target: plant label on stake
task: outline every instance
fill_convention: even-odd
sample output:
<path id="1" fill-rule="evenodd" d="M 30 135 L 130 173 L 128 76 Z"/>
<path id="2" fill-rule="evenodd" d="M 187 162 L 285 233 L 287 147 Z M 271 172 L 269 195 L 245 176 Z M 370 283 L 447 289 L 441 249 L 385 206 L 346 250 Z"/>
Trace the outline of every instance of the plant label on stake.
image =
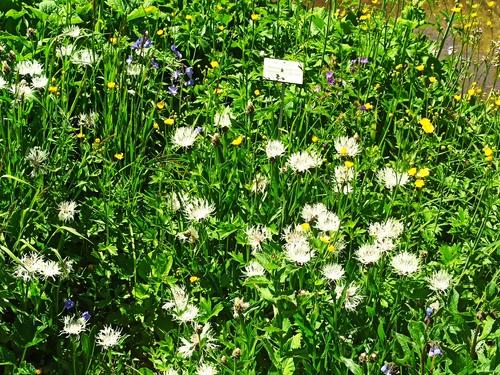
<path id="1" fill-rule="evenodd" d="M 303 63 L 293 61 L 265 58 L 264 59 L 263 79 L 282 82 L 282 86 L 280 102 L 280 111 L 278 125 L 278 129 L 280 129 L 282 125 L 284 104 L 284 99 L 286 83 L 303 84 Z"/>
<path id="2" fill-rule="evenodd" d="M 271 80 L 281 82 L 299 84 L 303 84 L 303 63 L 299 62 L 275 59 L 265 58 L 264 63 L 263 78 L 267 80 Z"/>

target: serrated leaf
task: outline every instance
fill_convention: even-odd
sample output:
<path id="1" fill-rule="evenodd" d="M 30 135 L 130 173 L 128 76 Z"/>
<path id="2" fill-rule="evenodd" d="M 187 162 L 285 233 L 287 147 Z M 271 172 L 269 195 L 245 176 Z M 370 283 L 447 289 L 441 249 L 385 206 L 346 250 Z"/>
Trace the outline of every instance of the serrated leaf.
<path id="1" fill-rule="evenodd" d="M 291 338 L 290 348 L 293 349 L 299 349 L 301 346 L 302 337 L 302 333 L 298 333 Z"/>
<path id="2" fill-rule="evenodd" d="M 294 358 L 286 358 L 283 363 L 282 374 L 285 375 L 290 375 L 294 374 L 295 370 L 295 365 L 293 359 Z"/>

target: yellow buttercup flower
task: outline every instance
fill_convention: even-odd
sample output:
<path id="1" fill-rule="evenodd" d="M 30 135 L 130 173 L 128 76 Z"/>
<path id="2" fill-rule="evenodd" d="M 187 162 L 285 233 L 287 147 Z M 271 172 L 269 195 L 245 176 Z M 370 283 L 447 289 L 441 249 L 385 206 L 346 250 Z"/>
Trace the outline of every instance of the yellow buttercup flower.
<path id="1" fill-rule="evenodd" d="M 241 136 L 239 136 L 231 142 L 232 145 L 237 146 L 241 145 L 241 144 L 243 140 L 243 136 L 239 135 Z"/>
<path id="2" fill-rule="evenodd" d="M 437 82 L 435 81 L 437 80 L 436 77 L 432 76 L 433 77 L 429 77 L 430 84 L 431 83 Z"/>
<path id="3" fill-rule="evenodd" d="M 48 91 L 51 93 L 57 93 L 58 91 L 58 86 L 49 86 Z"/>
<path id="4" fill-rule="evenodd" d="M 165 102 L 163 101 L 159 101 L 157 104 L 157 108 L 159 109 L 163 109 L 165 106 Z"/>
<path id="5" fill-rule="evenodd" d="M 429 176 L 430 172 L 428 168 L 420 168 L 418 172 L 417 177 L 424 178 L 428 176 Z"/>
<path id="6" fill-rule="evenodd" d="M 354 163 L 351 161 L 345 161 L 344 163 L 345 167 L 350 168 L 354 167 Z"/>
<path id="7" fill-rule="evenodd" d="M 145 8 L 145 12 L 148 13 L 152 12 L 154 10 L 154 6 L 147 6 L 149 7 Z"/>
<path id="8" fill-rule="evenodd" d="M 191 283 L 195 283 L 195 282 L 199 281 L 199 278 L 196 276 L 191 276 L 189 280 L 190 280 Z"/>
<path id="9" fill-rule="evenodd" d="M 192 20 L 192 16 L 190 15 L 186 15 L 185 19 L 186 17 L 186 20 Z"/>
<path id="10" fill-rule="evenodd" d="M 493 7 L 495 3 L 494 1 L 489 1 L 487 4 L 488 7 Z"/>
<path id="11" fill-rule="evenodd" d="M 461 95 L 457 94 L 455 96 L 454 94 L 454 98 L 456 101 L 460 101 L 461 99 Z"/>
<path id="12" fill-rule="evenodd" d="M 492 156 L 494 151 L 490 147 L 486 147 L 483 149 L 485 157 L 487 157 Z"/>
<path id="13" fill-rule="evenodd" d="M 415 68 L 420 72 L 422 72 L 425 68 L 425 66 L 424 65 L 420 65 Z"/>
<path id="14" fill-rule="evenodd" d="M 258 20 L 259 16 L 259 15 L 254 13 L 251 15 L 251 19 L 254 21 Z"/>
<path id="15" fill-rule="evenodd" d="M 425 133 L 429 134 L 433 132 L 435 129 L 431 122 L 428 118 L 422 118 L 419 122 L 420 125 L 422 125 L 422 127 Z"/>
<path id="16" fill-rule="evenodd" d="M 455 13 L 459 13 L 461 12 L 461 8 L 459 7 L 455 7 L 450 10 L 453 10 L 451 11 Z"/>
<path id="17" fill-rule="evenodd" d="M 173 125 L 174 123 L 174 119 L 172 118 L 167 118 L 169 119 L 165 119 L 164 122 L 167 125 Z"/>
<path id="18" fill-rule="evenodd" d="M 164 29 L 161 29 L 157 30 L 157 35 L 160 36 L 164 34 Z"/>
<path id="19" fill-rule="evenodd" d="M 469 96 L 473 96 L 475 94 L 475 90 L 476 89 L 472 88 L 467 91 L 467 92 Z"/>
<path id="20" fill-rule="evenodd" d="M 301 226 L 304 230 L 310 230 L 310 224 L 306 222 L 304 223 L 302 223 Z"/>
<path id="21" fill-rule="evenodd" d="M 212 61 L 210 64 L 212 68 L 217 68 L 219 65 L 220 64 L 216 61 Z"/>
<path id="22" fill-rule="evenodd" d="M 222 89 L 218 88 L 217 87 L 214 91 L 215 94 L 221 94 L 222 93 Z"/>
<path id="23" fill-rule="evenodd" d="M 332 252 L 335 250 L 334 246 L 333 245 L 329 245 L 327 249 L 327 251 Z"/>
<path id="24" fill-rule="evenodd" d="M 495 105 L 500 106 L 500 97 L 495 100 Z"/>
<path id="25" fill-rule="evenodd" d="M 219 30 L 222 31 L 226 28 L 222 25 L 220 27 L 219 25 Z"/>
<path id="26" fill-rule="evenodd" d="M 369 110 L 373 109 L 373 105 L 369 103 L 367 103 L 364 105 L 366 110 Z"/>
<path id="27" fill-rule="evenodd" d="M 221 11 L 222 9 L 223 11 L 223 7 L 219 4 L 218 6 L 217 4 L 217 10 Z"/>
<path id="28" fill-rule="evenodd" d="M 113 156 L 118 160 L 122 160 L 124 156 L 124 154 L 122 153 L 118 153 Z"/>
<path id="29" fill-rule="evenodd" d="M 115 44 L 116 44 L 118 39 L 116 37 L 112 37 L 109 39 L 110 43 Z"/>
<path id="30" fill-rule="evenodd" d="M 260 96 L 260 94 L 261 94 L 259 90 L 255 90 L 254 93 L 255 96 Z"/>
<path id="31" fill-rule="evenodd" d="M 80 132 L 75 136 L 80 139 L 85 137 L 84 133 Z"/>
<path id="32" fill-rule="evenodd" d="M 424 180 L 422 179 L 417 179 L 415 182 L 415 187 L 418 188 L 422 188 L 425 184 Z"/>
<path id="33" fill-rule="evenodd" d="M 318 141 L 318 137 L 317 136 L 313 136 L 312 138 L 312 142 L 315 143 Z"/>
<path id="34" fill-rule="evenodd" d="M 412 176 L 416 175 L 417 171 L 418 170 L 414 167 L 411 168 L 407 171 L 408 175 Z"/>
<path id="35" fill-rule="evenodd" d="M 116 83 L 111 81 L 112 82 L 108 82 L 107 85 L 108 89 L 112 89 L 116 87 Z"/>
<path id="36" fill-rule="evenodd" d="M 330 241 L 330 237 L 326 235 L 320 237 L 320 241 L 324 243 L 328 243 Z"/>

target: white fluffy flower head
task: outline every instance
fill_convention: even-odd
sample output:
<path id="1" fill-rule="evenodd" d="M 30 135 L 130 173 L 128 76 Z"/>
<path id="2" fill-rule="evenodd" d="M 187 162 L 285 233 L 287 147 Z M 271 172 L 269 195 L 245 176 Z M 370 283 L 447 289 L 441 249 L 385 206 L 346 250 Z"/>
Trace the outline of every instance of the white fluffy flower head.
<path id="1" fill-rule="evenodd" d="M 184 211 L 186 218 L 190 221 L 195 221 L 199 222 L 207 218 L 212 215 L 215 210 L 215 206 L 204 199 L 195 197 L 190 200 L 185 206 Z"/>
<path id="2" fill-rule="evenodd" d="M 121 333 L 121 329 L 115 329 L 110 326 L 106 326 L 100 330 L 96 336 L 96 344 L 106 349 L 112 348 L 118 344 L 122 336 Z"/>
<path id="3" fill-rule="evenodd" d="M 279 140 L 270 140 L 266 145 L 265 151 L 268 158 L 272 160 L 276 159 L 277 157 L 281 156 L 285 153 L 286 149 L 283 143 Z"/>
<path id="4" fill-rule="evenodd" d="M 391 167 L 385 167 L 377 172 L 377 177 L 380 183 L 382 183 L 387 189 L 392 190 L 397 186 L 403 186 L 407 183 L 409 179 L 409 175 L 405 172 L 401 173 L 397 172 Z"/>
<path id="5" fill-rule="evenodd" d="M 429 285 L 428 285 L 430 289 L 437 292 L 444 293 L 450 288 L 452 277 L 446 270 L 441 269 L 441 270 L 434 272 L 432 276 L 427 278 Z"/>
<path id="6" fill-rule="evenodd" d="M 418 257 L 410 253 L 403 251 L 403 252 L 394 256 L 391 260 L 391 265 L 396 273 L 399 275 L 404 276 L 410 275 L 419 271 L 419 261 Z"/>
<path id="7" fill-rule="evenodd" d="M 178 127 L 172 137 L 172 145 L 179 147 L 188 148 L 192 146 L 196 140 L 199 133 L 196 128 L 186 127 Z"/>
<path id="8" fill-rule="evenodd" d="M 61 202 L 58 207 L 59 208 L 59 212 L 58 217 L 60 221 L 66 222 L 74 220 L 74 216 L 78 211 L 76 210 L 77 206 L 77 204 L 73 201 L 64 201 L 66 202 Z"/>
<path id="9" fill-rule="evenodd" d="M 338 138 L 334 141 L 334 146 L 336 150 L 341 157 L 353 157 L 359 154 L 361 151 L 359 144 L 353 137 L 342 136 Z"/>
<path id="10" fill-rule="evenodd" d="M 288 161 L 288 165 L 294 172 L 298 173 L 302 173 L 318 167 L 322 165 L 322 159 L 316 152 L 312 151 L 310 152 L 298 152 L 294 153 L 289 157 Z"/>

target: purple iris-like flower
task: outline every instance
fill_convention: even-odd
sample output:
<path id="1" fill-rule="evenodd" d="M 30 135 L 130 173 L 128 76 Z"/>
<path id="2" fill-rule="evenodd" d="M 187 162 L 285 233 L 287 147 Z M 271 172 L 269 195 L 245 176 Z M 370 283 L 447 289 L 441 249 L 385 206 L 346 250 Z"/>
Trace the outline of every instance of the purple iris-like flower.
<path id="1" fill-rule="evenodd" d="M 151 67 L 156 70 L 159 69 L 159 65 L 155 57 L 154 57 L 151 62 Z"/>
<path id="2" fill-rule="evenodd" d="M 151 47 L 153 46 L 153 42 L 148 38 L 140 37 L 137 41 L 133 42 L 132 46 L 132 50 L 142 49 L 146 49 Z"/>
<path id="3" fill-rule="evenodd" d="M 133 57 L 132 55 L 128 55 L 127 59 L 126 60 L 127 65 L 130 65 L 133 61 Z"/>
<path id="4" fill-rule="evenodd" d="M 172 74 L 172 78 L 175 82 L 176 81 L 182 76 L 182 74 L 179 70 L 175 70 Z"/>
<path id="5" fill-rule="evenodd" d="M 86 320 L 87 321 L 89 321 L 91 317 L 90 313 L 87 311 L 83 313 L 82 314 L 82 318 Z"/>
<path id="6" fill-rule="evenodd" d="M 190 86 L 194 86 L 195 84 L 194 80 L 192 79 L 188 79 L 190 80 L 186 81 L 184 85 L 189 87 Z"/>
<path id="7" fill-rule="evenodd" d="M 353 64 L 357 64 L 358 62 L 358 60 L 356 59 L 350 60 L 350 63 Z"/>
<path id="8" fill-rule="evenodd" d="M 178 88 L 176 86 L 172 85 L 168 87 L 168 90 L 169 94 L 174 95 L 174 96 L 178 94 Z"/>
<path id="9" fill-rule="evenodd" d="M 176 46 L 174 45 L 171 46 L 171 51 L 175 54 L 178 59 L 181 59 L 183 57 L 181 53 L 178 51 Z"/>
<path id="10" fill-rule="evenodd" d="M 193 77 L 193 67 L 187 67 L 185 70 L 185 74 L 187 75 L 189 79 L 192 79 Z"/>
<path id="11" fill-rule="evenodd" d="M 69 299 L 67 300 L 66 300 L 64 304 L 64 308 L 67 310 L 69 310 L 75 306 L 75 302 L 70 299 Z"/>

